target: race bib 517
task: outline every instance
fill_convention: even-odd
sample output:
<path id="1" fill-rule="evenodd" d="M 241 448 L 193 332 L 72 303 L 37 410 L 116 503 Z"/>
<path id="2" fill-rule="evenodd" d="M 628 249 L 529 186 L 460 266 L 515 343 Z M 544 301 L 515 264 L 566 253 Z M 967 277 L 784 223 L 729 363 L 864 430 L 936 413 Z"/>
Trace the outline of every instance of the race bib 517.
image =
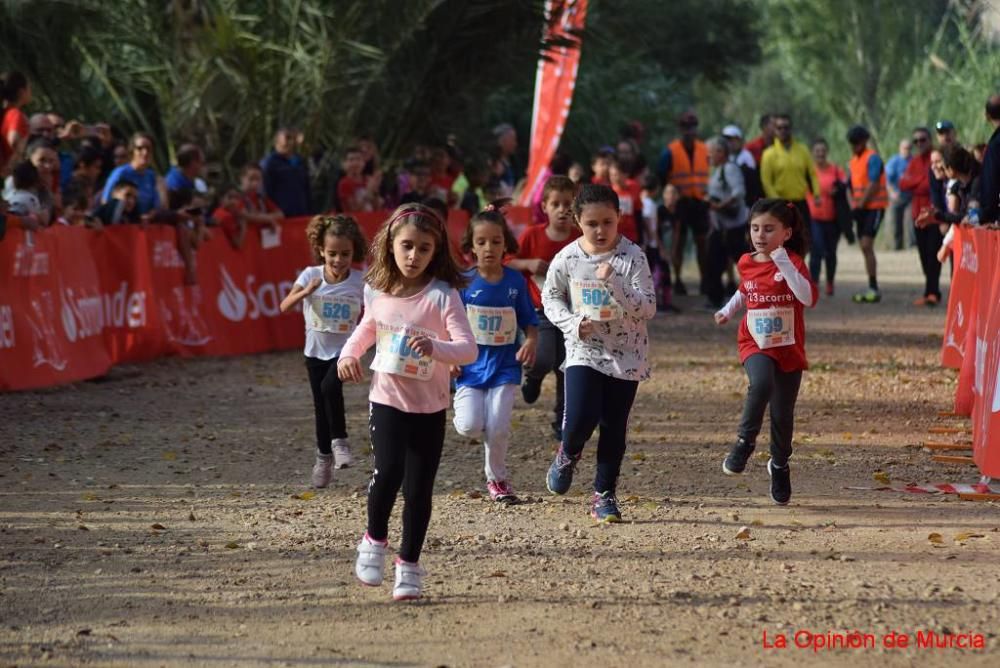
<path id="1" fill-rule="evenodd" d="M 466 308 L 469 321 L 477 344 L 481 345 L 498 346 L 513 344 L 516 339 L 517 330 L 516 311 L 511 307 L 491 307 L 468 304 Z"/>

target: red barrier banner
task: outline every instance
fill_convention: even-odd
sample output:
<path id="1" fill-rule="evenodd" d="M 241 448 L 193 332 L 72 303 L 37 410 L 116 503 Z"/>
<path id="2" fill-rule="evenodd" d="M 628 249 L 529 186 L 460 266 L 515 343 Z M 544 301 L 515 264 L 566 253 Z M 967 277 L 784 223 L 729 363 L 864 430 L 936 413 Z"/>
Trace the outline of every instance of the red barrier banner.
<path id="1" fill-rule="evenodd" d="M 303 268 L 316 263 L 304 234 L 308 218 L 296 218 L 282 223 L 279 244 L 263 247 L 259 233 L 248 233 L 241 249 L 234 249 L 219 230 L 196 253 L 197 286 L 183 286 L 183 263 L 177 249 L 175 229 L 168 227 L 113 226 L 98 232 L 81 228 L 55 227 L 32 233 L 11 228 L 0 246 L 0 391 L 29 389 L 82 380 L 105 374 L 113 364 L 140 362 L 166 355 L 235 355 L 302 347 L 305 330 L 300 312 L 280 313 L 279 304 Z M 447 222 L 452 250 L 458 249 L 469 218 L 466 212 L 452 211 Z M 389 212 L 355 214 L 369 242 Z"/>
<path id="2" fill-rule="evenodd" d="M 537 70 L 532 118 L 528 172 L 519 203 L 524 206 L 530 205 L 530 198 L 544 170 L 549 164 L 558 147 L 569 113 L 576 81 L 581 49 L 581 34 L 585 21 L 587 6 L 586 0 L 547 0 L 545 6 L 546 25 L 544 38 L 546 42 L 554 40 L 567 40 L 576 43 L 570 46 L 559 46 L 555 50 L 540 57 Z"/>
<path id="3" fill-rule="evenodd" d="M 975 251 L 972 231 L 957 225 L 953 242 L 953 261 L 955 268 L 952 278 L 948 299 L 948 306 L 942 351 L 942 365 L 948 368 L 961 369 L 966 341 L 975 304 L 978 269 L 978 257 Z"/>
<path id="4" fill-rule="evenodd" d="M 980 266 L 984 271 L 980 273 L 980 311 L 976 326 L 974 388 L 975 398 L 972 414 L 973 436 L 973 459 L 983 474 L 992 477 L 1000 477 L 1000 312 L 1000 234 L 987 230 L 976 230 Z"/>

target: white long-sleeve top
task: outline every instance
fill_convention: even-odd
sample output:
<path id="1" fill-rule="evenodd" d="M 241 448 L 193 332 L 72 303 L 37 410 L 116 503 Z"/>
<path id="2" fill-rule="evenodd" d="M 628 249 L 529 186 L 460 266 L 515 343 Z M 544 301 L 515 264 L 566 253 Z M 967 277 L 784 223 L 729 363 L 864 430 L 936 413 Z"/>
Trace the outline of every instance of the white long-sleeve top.
<path id="1" fill-rule="evenodd" d="M 655 291 L 647 259 L 639 247 L 621 235 L 614 249 L 604 254 L 590 255 L 583 250 L 579 239 L 566 246 L 553 259 L 549 266 L 542 296 L 545 316 L 565 334 L 566 366 L 587 366 L 609 376 L 626 380 L 642 381 L 649 377 L 647 321 L 656 313 Z M 594 323 L 594 333 L 585 340 L 580 339 L 579 326 L 586 317 Z M 606 261 L 615 270 L 607 280 L 599 281 L 596 277 L 596 268 Z"/>

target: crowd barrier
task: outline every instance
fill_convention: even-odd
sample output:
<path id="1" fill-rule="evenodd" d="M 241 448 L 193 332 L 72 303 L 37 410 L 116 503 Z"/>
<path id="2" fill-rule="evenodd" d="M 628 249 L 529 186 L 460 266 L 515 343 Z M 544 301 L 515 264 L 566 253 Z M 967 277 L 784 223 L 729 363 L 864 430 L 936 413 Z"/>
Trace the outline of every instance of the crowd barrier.
<path id="1" fill-rule="evenodd" d="M 953 247 L 955 270 L 952 279 L 942 350 L 942 364 L 959 370 L 954 412 L 971 418 L 973 431 L 973 459 L 983 475 L 1000 479 L 1000 233 L 989 229 L 959 227 L 956 231 Z"/>
<path id="2" fill-rule="evenodd" d="M 98 232 L 83 228 L 53 227 L 35 233 L 11 228 L 0 245 L 0 391 L 33 389 L 92 378 L 106 374 L 113 365 L 146 361 L 163 356 L 235 355 L 303 347 L 304 337 L 303 317 L 297 310 L 283 315 L 278 306 L 302 268 L 316 263 L 304 235 L 308 217 L 284 221 L 278 245 L 262 246 L 259 234 L 248 234 L 242 248 L 234 250 L 219 229 L 197 252 L 197 286 L 182 286 L 183 266 L 172 227 L 114 226 Z M 467 213 L 453 210 L 448 221 L 450 241 L 455 252 L 468 222 Z M 354 213 L 370 242 L 387 212 Z"/>

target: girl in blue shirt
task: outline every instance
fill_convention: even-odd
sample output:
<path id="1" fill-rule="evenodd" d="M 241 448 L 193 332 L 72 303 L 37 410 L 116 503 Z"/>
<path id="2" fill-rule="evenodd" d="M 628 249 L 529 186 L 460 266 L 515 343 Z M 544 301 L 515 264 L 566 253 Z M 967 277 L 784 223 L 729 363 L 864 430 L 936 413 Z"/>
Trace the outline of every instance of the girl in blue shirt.
<path id="1" fill-rule="evenodd" d="M 475 257 L 476 266 L 468 272 L 469 285 L 460 291 L 479 350 L 477 361 L 453 371 L 457 373 L 454 426 L 462 436 L 483 439 L 485 450 L 485 472 L 491 500 L 511 503 L 517 500 L 510 483 L 506 463 L 514 395 L 520 384 L 522 364 L 530 366 L 534 362 L 537 339 L 537 315 L 529 297 L 525 280 L 520 272 L 502 265 L 504 254 L 517 252 L 517 243 L 508 227 L 499 203 L 493 203 L 472 218 L 462 242 L 463 251 Z M 518 330 L 524 330 L 523 344 L 518 342 Z"/>

